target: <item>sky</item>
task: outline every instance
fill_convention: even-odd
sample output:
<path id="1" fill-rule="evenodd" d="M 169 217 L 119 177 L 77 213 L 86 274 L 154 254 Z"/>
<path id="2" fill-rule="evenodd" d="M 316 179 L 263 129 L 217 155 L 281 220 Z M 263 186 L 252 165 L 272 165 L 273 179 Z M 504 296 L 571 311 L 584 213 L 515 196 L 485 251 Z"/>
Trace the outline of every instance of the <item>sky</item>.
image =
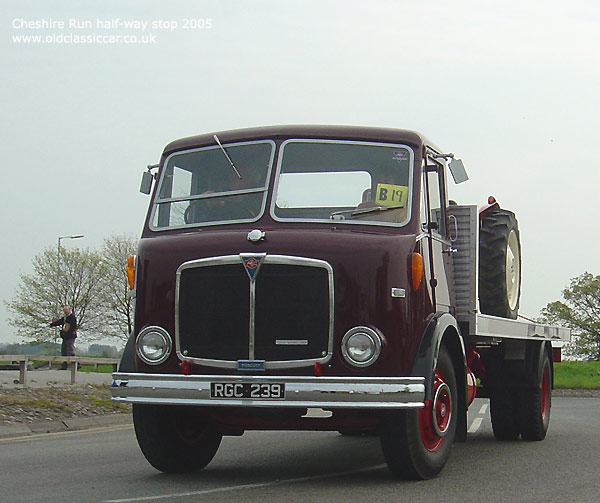
<path id="1" fill-rule="evenodd" d="M 458 204 L 485 204 L 489 194 L 517 215 L 523 248 L 521 314 L 535 318 L 547 303 L 558 299 L 570 279 L 586 271 L 600 275 L 597 253 L 600 241 L 591 213 L 600 181 L 595 152 L 600 123 L 600 3 L 590 0 L 555 1 L 418 0 L 304 0 L 300 2 L 268 0 L 103 0 L 4 0 L 0 5 L 0 63 L 3 70 L 0 93 L 3 189 L 0 216 L 4 233 L 1 259 L 0 306 L 0 343 L 20 342 L 7 322 L 6 302 L 13 298 L 21 275 L 31 273 L 33 257 L 47 247 L 56 247 L 59 236 L 84 234 L 81 240 L 61 240 L 61 246 L 98 248 L 108 236 L 120 234 L 140 235 L 149 199 L 137 190 L 146 165 L 157 163 L 164 145 L 177 138 L 235 128 L 279 124 L 344 124 L 415 129 L 464 161 L 471 180 L 449 191 Z"/>

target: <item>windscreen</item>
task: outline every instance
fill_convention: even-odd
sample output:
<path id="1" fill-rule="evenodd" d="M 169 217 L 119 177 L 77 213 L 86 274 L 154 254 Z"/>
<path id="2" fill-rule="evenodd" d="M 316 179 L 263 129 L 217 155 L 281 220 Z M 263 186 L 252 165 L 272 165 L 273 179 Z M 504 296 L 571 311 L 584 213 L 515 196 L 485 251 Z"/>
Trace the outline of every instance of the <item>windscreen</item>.
<path id="1" fill-rule="evenodd" d="M 280 153 L 280 160 L 272 214 L 278 220 L 291 220 L 312 221 L 319 220 L 400 225 L 405 224 L 410 217 L 410 205 L 412 162 L 412 152 L 408 147 L 384 144 L 352 142 L 290 140 L 284 144 Z"/>
<path id="2" fill-rule="evenodd" d="M 257 220 L 264 211 L 267 189 L 267 184 L 274 154 L 274 143 L 270 141 L 241 143 L 197 149 L 178 153 L 169 156 L 161 173 L 159 184 L 153 206 L 150 228 L 157 229 L 177 228 L 196 225 L 210 225 L 214 224 Z"/>

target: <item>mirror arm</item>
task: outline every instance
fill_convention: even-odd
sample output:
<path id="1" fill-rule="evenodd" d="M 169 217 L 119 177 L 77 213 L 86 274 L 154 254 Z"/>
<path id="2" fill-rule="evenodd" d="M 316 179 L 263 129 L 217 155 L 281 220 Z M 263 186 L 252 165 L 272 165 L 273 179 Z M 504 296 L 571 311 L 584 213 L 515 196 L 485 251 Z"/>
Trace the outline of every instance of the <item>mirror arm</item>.
<path id="1" fill-rule="evenodd" d="M 160 164 L 153 164 L 147 166 L 147 171 L 151 173 L 153 177 L 154 180 L 156 180 L 158 172 L 152 173 L 153 168 L 154 169 L 158 170 Z"/>

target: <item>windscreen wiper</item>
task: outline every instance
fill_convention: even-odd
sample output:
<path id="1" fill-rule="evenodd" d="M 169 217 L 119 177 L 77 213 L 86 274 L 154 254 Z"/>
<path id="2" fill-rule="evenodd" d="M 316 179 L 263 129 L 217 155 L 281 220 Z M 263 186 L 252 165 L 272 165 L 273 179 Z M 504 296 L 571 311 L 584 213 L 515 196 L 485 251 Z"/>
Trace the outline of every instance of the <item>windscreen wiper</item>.
<path id="1" fill-rule="evenodd" d="M 223 153 L 226 157 L 239 179 L 243 179 L 241 175 L 235 166 L 232 160 L 225 149 L 222 145 L 219 139 L 216 134 L 213 137 L 217 143 Z"/>
<path id="2" fill-rule="evenodd" d="M 399 206 L 375 206 L 373 207 L 363 208 L 357 209 L 337 211 L 330 214 L 330 219 L 335 220 L 343 220 L 346 218 L 345 216 L 347 213 L 351 219 L 353 216 L 365 214 L 373 212 L 380 212 L 402 208 Z"/>

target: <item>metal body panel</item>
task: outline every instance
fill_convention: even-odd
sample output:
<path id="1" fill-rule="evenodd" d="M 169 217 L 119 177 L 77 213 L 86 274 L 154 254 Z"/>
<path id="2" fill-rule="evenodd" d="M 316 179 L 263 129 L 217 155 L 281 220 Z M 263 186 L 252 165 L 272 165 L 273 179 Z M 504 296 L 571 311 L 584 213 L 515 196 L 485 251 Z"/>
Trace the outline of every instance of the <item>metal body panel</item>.
<path id="1" fill-rule="evenodd" d="M 449 213 L 456 225 L 456 236 L 451 246 L 456 250 L 452 255 L 454 274 L 454 285 L 456 304 L 456 317 L 459 322 L 470 322 L 470 314 L 477 312 L 477 299 L 478 285 L 477 281 L 478 261 L 478 220 L 477 207 L 473 205 L 450 205 Z"/>
<path id="2" fill-rule="evenodd" d="M 448 261 L 448 257 L 445 251 L 449 248 L 449 244 L 442 240 L 440 235 L 433 232 L 431 251 L 433 259 L 435 279 L 436 298 L 436 312 L 450 312 L 454 303 L 452 291 L 452 266 Z"/>
<path id="3" fill-rule="evenodd" d="M 529 321 L 515 320 L 497 317 L 478 313 L 474 313 L 471 317 L 470 327 L 474 327 L 474 331 L 470 335 L 489 337 L 519 339 L 528 339 L 569 342 L 570 338 L 570 329 L 566 328 L 535 323 Z"/>
<path id="4" fill-rule="evenodd" d="M 111 389 L 113 400 L 130 403 L 177 405 L 263 407 L 275 408 L 298 407 L 333 408 L 381 408 L 385 409 L 420 408 L 424 406 L 425 387 L 424 378 L 414 377 L 395 377 L 391 378 L 367 377 L 335 377 L 287 376 L 190 375 L 123 373 L 113 373 L 115 381 Z M 234 383 L 264 384 L 276 382 L 286 384 L 286 397 L 280 400 L 228 399 L 210 399 L 211 382 Z"/>
<path id="5" fill-rule="evenodd" d="M 372 141 L 388 143 L 395 143 L 404 142 L 414 147 L 417 152 L 421 151 L 423 145 L 433 145 L 430 141 L 420 133 L 414 131 L 392 128 L 355 126 L 319 125 L 277 125 L 222 131 L 216 133 L 223 144 L 239 141 L 253 141 L 267 139 L 281 139 L 296 138 L 344 140 L 357 141 Z M 175 140 L 167 145 L 164 150 L 165 157 L 173 152 L 203 146 L 215 146 L 214 133 L 208 133 Z"/>
<path id="6" fill-rule="evenodd" d="M 420 340 L 432 308 L 427 291 L 423 286 L 415 293 L 409 285 L 407 258 L 417 245 L 414 235 L 400 235 L 386 229 L 379 233 L 317 225 L 295 224 L 278 224 L 271 227 L 261 227 L 266 239 L 252 244 L 247 238 L 248 228 L 169 234 L 141 239 L 138 251 L 138 280 L 134 330 L 136 334 L 148 325 L 162 326 L 175 338 L 176 330 L 176 281 L 178 268 L 191 261 L 206 259 L 210 261 L 223 255 L 224 250 L 235 255 L 233 260 L 239 261 L 239 254 L 275 256 L 292 256 L 323 261 L 331 265 L 333 271 L 334 295 L 332 305 L 334 319 L 333 354 L 323 370 L 324 375 L 386 376 L 409 375 Z M 364 369 L 354 369 L 345 364 L 339 351 L 341 341 L 345 333 L 355 326 L 367 326 L 378 329 L 385 337 L 382 356 L 375 365 Z M 180 358 L 174 356 L 159 369 L 153 368 L 136 361 L 137 372 L 179 373 Z M 214 367 L 218 362 L 209 362 L 206 367 L 199 363 L 193 372 L 222 374 L 231 373 L 231 369 Z M 312 367 L 297 365 L 298 368 L 289 368 L 289 372 L 312 375 Z M 392 288 L 405 290 L 405 297 L 391 297 Z M 277 373 L 277 369 L 268 363 L 265 373 Z M 278 339 L 291 339 L 283 332 Z M 189 355 L 180 355 L 187 360 Z"/>

